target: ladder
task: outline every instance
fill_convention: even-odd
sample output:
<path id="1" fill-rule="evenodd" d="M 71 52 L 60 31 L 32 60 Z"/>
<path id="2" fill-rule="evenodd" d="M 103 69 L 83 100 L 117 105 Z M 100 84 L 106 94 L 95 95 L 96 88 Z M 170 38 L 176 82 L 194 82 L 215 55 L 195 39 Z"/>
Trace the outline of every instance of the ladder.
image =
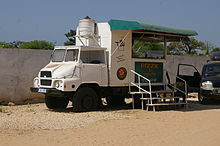
<path id="1" fill-rule="evenodd" d="M 132 97 L 132 106 L 133 110 L 135 107 L 134 103 L 135 97 L 135 95 L 140 95 L 141 104 L 141 108 L 143 111 L 145 107 L 147 111 L 148 111 L 151 106 L 153 110 L 155 113 L 155 108 L 161 106 L 171 106 L 184 105 L 184 107 L 187 103 L 187 86 L 186 81 L 181 78 L 177 76 L 184 84 L 184 92 L 183 90 L 176 87 L 176 82 L 175 84 L 167 83 L 167 81 L 165 81 L 163 90 L 156 91 L 152 91 L 152 87 L 151 81 L 147 78 L 141 75 L 133 70 L 131 70 L 131 73 L 134 74 L 135 77 L 137 77 L 137 83 L 133 82 L 130 82 L 129 87 L 129 93 Z M 143 84 L 141 81 L 144 81 L 145 87 L 147 86 L 148 88 L 146 89 L 142 88 Z M 185 96 L 176 95 L 176 93 L 180 93 Z M 135 87 L 136 90 L 132 89 L 131 86 Z M 167 89 L 167 87 L 171 88 L 172 89 Z M 166 72 L 167 74 L 169 73 L 167 72 Z"/>

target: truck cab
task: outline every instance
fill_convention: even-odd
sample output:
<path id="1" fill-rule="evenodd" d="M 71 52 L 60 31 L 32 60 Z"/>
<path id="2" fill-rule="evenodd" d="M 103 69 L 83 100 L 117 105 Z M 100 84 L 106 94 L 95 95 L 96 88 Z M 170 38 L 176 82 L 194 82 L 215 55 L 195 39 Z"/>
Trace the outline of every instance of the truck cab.
<path id="1" fill-rule="evenodd" d="M 102 86 L 108 86 L 107 66 L 106 53 L 106 48 L 102 48 L 83 46 L 56 46 L 51 56 L 50 63 L 40 70 L 38 77 L 34 78 L 33 88 L 30 90 L 37 92 L 46 94 L 46 103 L 49 108 L 60 108 L 65 107 L 67 103 L 80 86 L 87 86 L 91 85 Z M 56 106 L 50 105 L 50 99 L 55 101 L 55 98 L 57 98 L 59 103 L 65 100 L 65 104 L 59 104 L 63 106 Z M 66 98 L 61 98 L 64 96 Z"/>
<path id="2" fill-rule="evenodd" d="M 95 82 L 100 85 L 107 85 L 107 76 L 101 75 L 101 72 L 107 72 L 107 67 L 105 53 L 106 55 L 105 48 L 84 47 L 82 46 L 78 47 L 74 46 L 56 46 L 51 56 L 51 60 L 49 64 L 44 67 L 40 72 L 38 77 L 35 78 L 34 85 L 39 87 L 46 88 L 48 87 L 63 91 L 75 91 L 83 83 Z M 41 90 L 40 88 L 40 92 L 47 92 L 47 90 Z"/>

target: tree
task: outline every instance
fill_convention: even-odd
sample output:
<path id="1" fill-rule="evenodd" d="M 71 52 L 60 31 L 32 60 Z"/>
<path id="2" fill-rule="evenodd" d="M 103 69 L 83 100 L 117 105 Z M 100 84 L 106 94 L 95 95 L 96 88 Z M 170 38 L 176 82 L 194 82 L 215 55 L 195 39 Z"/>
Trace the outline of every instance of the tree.
<path id="1" fill-rule="evenodd" d="M 41 40 L 34 40 L 36 41 L 27 42 L 20 45 L 19 48 L 26 49 L 37 49 L 52 50 L 54 48 L 54 44 L 50 42 Z"/>
<path id="2" fill-rule="evenodd" d="M 200 54 L 204 54 L 204 50 L 207 53 L 212 46 L 210 45 L 206 45 L 209 44 L 201 41 L 199 41 L 194 38 L 193 38 L 186 37 L 181 40 L 183 41 L 177 42 L 173 42 L 168 45 L 168 47 L 167 47 L 169 52 L 167 53 L 169 54 L 186 55 Z"/>
<path id="3" fill-rule="evenodd" d="M 10 43 L 2 42 L 0 42 L 0 48 L 18 48 L 16 46 Z"/>
<path id="4" fill-rule="evenodd" d="M 133 43 L 132 49 L 133 53 L 133 57 L 134 56 L 144 57 L 145 56 L 147 51 L 154 50 L 162 50 L 164 49 L 163 44 L 162 44 L 158 42 L 148 42 L 137 40 L 136 39 Z"/>
<path id="5" fill-rule="evenodd" d="M 17 48 L 21 47 L 19 46 L 25 43 L 24 41 L 20 41 L 16 40 L 18 41 L 14 41 L 10 43 L 12 45 L 16 47 Z"/>
<path id="6" fill-rule="evenodd" d="M 220 51 L 220 48 L 218 47 L 214 48 L 213 48 L 212 52 L 215 52 Z"/>
<path id="7" fill-rule="evenodd" d="M 76 30 L 69 29 L 71 30 L 67 33 L 63 35 L 65 35 L 66 36 L 68 40 L 65 42 L 64 43 L 65 46 L 70 45 L 75 45 L 76 43 L 75 34 L 76 36 Z"/>

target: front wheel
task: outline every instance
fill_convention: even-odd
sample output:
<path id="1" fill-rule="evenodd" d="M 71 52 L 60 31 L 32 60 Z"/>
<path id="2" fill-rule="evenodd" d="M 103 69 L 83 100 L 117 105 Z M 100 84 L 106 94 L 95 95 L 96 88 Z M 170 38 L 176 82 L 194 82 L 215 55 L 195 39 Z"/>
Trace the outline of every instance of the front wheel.
<path id="1" fill-rule="evenodd" d="M 205 97 L 201 95 L 201 93 L 198 94 L 198 99 L 200 104 L 207 104 L 207 99 L 205 98 L 203 98 Z"/>
<path id="2" fill-rule="evenodd" d="M 69 99 L 65 98 L 66 97 L 61 97 L 46 95 L 45 98 L 45 102 L 46 106 L 50 109 L 65 109 L 67 106 L 69 102 Z"/>
<path id="3" fill-rule="evenodd" d="M 83 87 L 79 89 L 78 90 L 74 95 L 73 98 L 73 107 L 74 111 L 82 112 L 87 111 L 92 111 L 97 110 L 98 106 L 98 97 L 96 93 L 92 88 L 88 87 Z"/>

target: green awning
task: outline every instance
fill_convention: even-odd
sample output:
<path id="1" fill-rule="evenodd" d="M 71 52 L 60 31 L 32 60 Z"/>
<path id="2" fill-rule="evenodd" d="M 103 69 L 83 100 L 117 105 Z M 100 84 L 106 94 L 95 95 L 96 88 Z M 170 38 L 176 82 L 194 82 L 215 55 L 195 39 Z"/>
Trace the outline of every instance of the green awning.
<path id="1" fill-rule="evenodd" d="M 188 36 L 194 36 L 199 34 L 197 32 L 193 30 L 183 29 L 173 28 L 162 26 L 154 25 L 150 24 L 146 24 L 134 21 L 115 20 L 114 20 L 113 20 L 108 21 L 108 22 L 110 26 L 112 31 L 115 30 L 143 30 L 153 32 L 165 33 L 177 35 Z"/>

